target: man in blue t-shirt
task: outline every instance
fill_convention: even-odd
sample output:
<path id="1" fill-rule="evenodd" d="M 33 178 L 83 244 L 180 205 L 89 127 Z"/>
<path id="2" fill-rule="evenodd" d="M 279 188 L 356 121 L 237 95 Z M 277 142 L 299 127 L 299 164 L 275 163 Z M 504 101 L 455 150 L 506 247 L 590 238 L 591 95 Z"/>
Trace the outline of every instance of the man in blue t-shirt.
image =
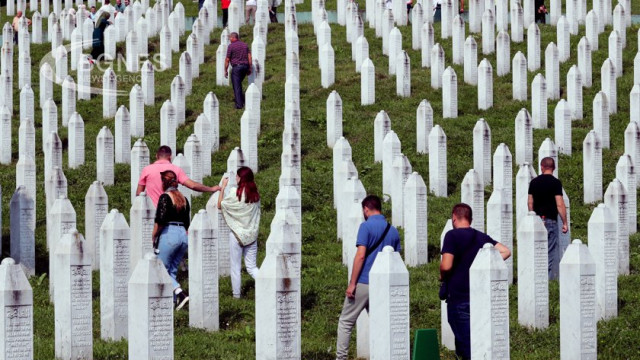
<path id="1" fill-rule="evenodd" d="M 442 256 L 440 268 L 440 280 L 448 282 L 447 312 L 448 320 L 455 337 L 456 355 L 462 359 L 471 359 L 470 327 L 470 301 L 469 270 L 479 250 L 487 243 L 493 244 L 499 251 L 503 259 L 507 259 L 511 254 L 508 248 L 492 239 L 487 235 L 470 227 L 472 220 L 472 211 L 469 205 L 461 203 L 454 206 L 452 212 L 452 223 L 454 229 L 447 232 L 442 245 Z"/>
<path id="2" fill-rule="evenodd" d="M 369 273 L 377 255 L 385 246 L 392 246 L 396 252 L 401 250 L 399 235 L 396 228 L 387 223 L 386 219 L 381 213 L 381 201 L 379 197 L 374 195 L 368 195 L 362 202 L 363 213 L 365 220 L 359 227 L 356 244 L 357 250 L 353 263 L 351 276 L 338 326 L 337 347 L 336 357 L 338 360 L 347 359 L 348 355 L 350 335 L 354 325 L 362 310 L 369 308 Z"/>

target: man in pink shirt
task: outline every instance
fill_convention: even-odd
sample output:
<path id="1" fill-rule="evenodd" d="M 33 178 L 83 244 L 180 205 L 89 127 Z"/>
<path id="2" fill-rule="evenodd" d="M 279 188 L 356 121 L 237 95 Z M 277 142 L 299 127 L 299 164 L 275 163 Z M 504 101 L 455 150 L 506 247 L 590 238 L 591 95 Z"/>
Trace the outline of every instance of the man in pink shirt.
<path id="1" fill-rule="evenodd" d="M 177 179 L 179 183 L 194 191 L 203 192 L 209 192 L 213 193 L 220 190 L 220 186 L 217 185 L 212 187 L 201 184 L 190 179 L 181 168 L 171 163 L 172 150 L 169 146 L 163 145 L 157 150 L 155 162 L 145 167 L 142 171 L 136 193 L 138 196 L 141 192 L 145 191 L 147 195 L 152 201 L 155 207 L 158 201 L 163 192 L 162 182 L 160 173 L 167 170 L 171 170 L 177 175 Z"/>

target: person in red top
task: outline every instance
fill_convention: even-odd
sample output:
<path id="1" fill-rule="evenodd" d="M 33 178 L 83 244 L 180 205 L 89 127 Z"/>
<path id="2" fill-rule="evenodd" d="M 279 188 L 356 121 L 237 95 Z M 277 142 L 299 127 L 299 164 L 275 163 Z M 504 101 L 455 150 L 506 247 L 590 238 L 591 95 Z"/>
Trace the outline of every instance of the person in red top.
<path id="1" fill-rule="evenodd" d="M 161 172 L 169 170 L 173 171 L 177 176 L 178 183 L 192 190 L 200 192 L 208 192 L 213 193 L 220 190 L 220 186 L 217 185 L 212 187 L 201 184 L 190 179 L 181 168 L 171 163 L 172 150 L 169 146 L 164 145 L 159 147 L 156 154 L 156 161 L 143 169 L 138 184 L 136 196 L 145 191 L 156 207 L 160 197 L 164 192 L 161 175 Z"/>
<path id="2" fill-rule="evenodd" d="M 231 1 L 232 0 L 221 0 L 222 15 L 223 27 L 224 28 L 228 27 L 227 26 L 228 20 L 228 9 L 230 5 Z"/>

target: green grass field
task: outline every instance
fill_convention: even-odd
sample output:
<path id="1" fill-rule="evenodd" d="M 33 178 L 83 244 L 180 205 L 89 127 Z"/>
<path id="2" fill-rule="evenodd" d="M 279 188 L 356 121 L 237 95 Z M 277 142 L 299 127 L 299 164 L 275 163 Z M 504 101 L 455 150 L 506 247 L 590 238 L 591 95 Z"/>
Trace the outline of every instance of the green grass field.
<path id="1" fill-rule="evenodd" d="M 530 109 L 530 103 L 511 100 L 511 75 L 494 78 L 494 107 L 487 111 L 477 111 L 477 88 L 464 84 L 462 66 L 453 66 L 458 76 L 459 118 L 442 120 L 442 91 L 430 89 L 430 70 L 420 68 L 420 52 L 411 50 L 411 28 L 402 28 L 403 48 L 409 52 L 412 65 L 412 98 L 400 98 L 395 95 L 395 77 L 387 74 L 388 60 L 381 52 L 382 42 L 367 25 L 365 31 L 370 47 L 370 56 L 376 67 L 376 104 L 369 106 L 360 106 L 360 76 L 356 72 L 343 27 L 332 24 L 332 41 L 335 52 L 336 82 L 330 89 L 321 88 L 317 46 L 312 26 L 302 23 L 299 27 L 301 88 L 303 247 L 302 280 L 302 359 L 330 359 L 334 357 L 336 328 L 347 282 L 347 270 L 341 263 L 341 244 L 335 240 L 336 215 L 332 205 L 332 150 L 326 146 L 326 100 L 331 90 L 337 90 L 343 99 L 344 135 L 353 147 L 353 159 L 367 192 L 380 194 L 382 189 L 381 164 L 373 162 L 373 120 L 380 109 L 388 112 L 393 128 L 402 142 L 402 151 L 410 159 L 413 169 L 428 180 L 428 156 L 416 154 L 415 110 L 422 99 L 427 99 L 434 109 L 434 123 L 442 126 L 448 138 L 448 198 L 428 197 L 429 265 L 411 269 L 411 329 L 440 328 L 440 303 L 437 297 L 439 237 L 452 205 L 460 201 L 460 185 L 465 174 L 472 166 L 472 129 L 478 119 L 485 118 L 492 130 L 492 148 L 503 142 L 515 153 L 514 122 L 517 112 L 524 107 Z M 254 336 L 254 282 L 245 273 L 242 300 L 232 300 L 229 278 L 220 281 L 220 332 L 210 333 L 189 328 L 187 311 L 176 312 L 175 326 L 175 354 L 177 359 L 246 359 L 255 357 Z M 259 151 L 260 170 L 257 181 L 262 196 L 263 216 L 259 241 L 259 264 L 263 258 L 278 189 L 284 109 L 285 51 L 283 24 L 270 24 L 269 28 Z M 234 110 L 232 88 L 215 86 L 215 50 L 219 44 L 220 28 L 211 34 L 211 44 L 206 47 L 205 62 L 186 102 L 186 124 L 178 129 L 178 153 L 190 134 L 207 92 L 213 91 L 220 101 L 221 149 L 212 157 L 212 177 L 204 179 L 207 184 L 216 184 L 226 168 L 226 158 L 233 148 L 240 145 L 240 111 Z M 598 352 L 601 359 L 630 359 L 639 357 L 640 283 L 640 235 L 631 236 L 631 275 L 619 278 L 619 317 L 598 325 Z M 582 203 L 582 140 L 592 127 L 591 106 L 593 98 L 600 88 L 600 66 L 607 56 L 606 44 L 611 28 L 607 29 L 600 37 L 600 50 L 593 54 L 593 87 L 584 90 L 585 119 L 573 123 L 573 155 L 559 157 L 559 176 L 571 201 L 572 236 L 586 241 L 588 219 L 595 204 Z M 45 237 L 44 160 L 42 149 L 37 146 L 38 183 L 37 212 L 37 276 L 31 279 L 34 292 L 35 359 L 52 359 L 54 355 L 54 328 L 53 307 L 48 300 L 48 256 Z M 67 169 L 66 129 L 60 126 L 59 132 L 64 144 L 64 169 L 69 185 L 69 197 L 77 212 L 78 229 L 84 233 L 84 197 L 96 174 L 95 139 L 101 127 L 106 125 L 114 132 L 114 119 L 102 119 L 102 98 L 96 95 L 89 101 L 78 101 L 77 110 L 85 120 L 86 163 L 77 170 Z M 559 359 L 559 317 L 558 282 L 550 282 L 550 327 L 543 331 L 530 331 L 517 324 L 517 284 L 510 290 L 511 354 L 514 359 Z M 633 25 L 627 32 L 627 46 L 624 52 L 624 76 L 618 79 L 618 113 L 611 116 L 611 148 L 603 151 L 603 183 L 605 187 L 614 178 L 616 161 L 624 152 L 623 132 L 629 120 L 629 93 L 633 85 L 633 60 L 637 50 L 638 25 Z M 15 184 L 15 165 L 18 156 L 19 92 L 15 76 L 12 165 L 0 167 L 0 184 L 2 188 L 2 256 L 9 256 L 9 203 Z M 179 53 L 174 53 L 172 70 L 156 73 L 156 105 L 145 107 L 145 140 L 152 153 L 159 145 L 159 114 L 161 105 L 170 95 L 170 82 L 177 73 Z M 94 359 L 127 359 L 127 341 L 105 342 L 100 339 L 99 274 L 94 272 Z M 130 206 L 129 166 L 117 164 L 115 185 L 106 187 L 110 208 L 116 208 L 128 218 Z M 33 88 L 36 101 L 36 144 L 41 144 L 41 114 L 38 104 L 38 71 L 41 58 L 50 51 L 50 44 L 31 46 Z M 556 102 L 549 102 L 549 128 L 534 131 L 534 159 L 545 137 L 554 137 L 553 112 Z M 561 65 L 561 86 L 565 87 L 567 70 L 577 61 L 577 43 L 585 31 L 582 27 L 579 36 L 571 37 L 572 59 Z M 556 38 L 555 27 L 542 26 L 542 52 Z M 129 91 L 136 77 L 127 77 L 123 67 L 117 89 Z M 204 208 L 208 197 L 193 198 L 193 211 Z M 451 43 L 450 39 L 441 42 L 449 66 L 451 59 Z M 511 45 L 511 56 L 518 51 L 526 52 L 526 42 Z M 198 12 L 195 3 L 185 2 L 187 16 Z M 61 113 L 61 90 L 56 84 L 54 97 Z M 250 45 L 252 29 L 244 26 L 241 33 Z M 160 50 L 157 36 L 148 43 L 152 52 Z M 95 86 L 101 86 L 101 72 L 94 70 Z M 128 96 L 120 96 L 117 104 L 129 106 Z M 299 11 L 309 11 L 311 7 L 309 1 L 298 6 Z M 442 358 L 453 359 L 453 353 L 442 349 Z M 640 13 L 640 2 L 633 1 L 634 13 Z M 495 54 L 487 57 L 496 69 Z M 493 192 L 490 185 L 485 190 L 485 199 Z M 335 1 L 328 1 L 327 9 L 335 9 Z M 2 21 L 10 21 L 2 7 Z M 440 24 L 435 25 L 436 40 L 440 33 Z M 182 273 L 182 284 L 187 284 L 187 273 Z M 384 212 L 390 216 L 390 205 L 384 205 Z M 185 50 L 186 36 L 181 41 L 181 51 Z M 118 43 L 118 51 L 124 52 L 124 43 Z M 529 73 L 529 88 L 535 73 Z M 480 34 L 473 35 L 480 44 Z M 14 68 L 18 68 L 16 54 Z"/>

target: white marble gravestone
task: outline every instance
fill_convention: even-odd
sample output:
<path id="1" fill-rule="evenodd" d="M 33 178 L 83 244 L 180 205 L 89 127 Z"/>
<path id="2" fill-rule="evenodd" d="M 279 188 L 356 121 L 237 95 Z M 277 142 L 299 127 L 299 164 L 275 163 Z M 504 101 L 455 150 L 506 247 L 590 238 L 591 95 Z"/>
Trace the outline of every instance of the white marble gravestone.
<path id="1" fill-rule="evenodd" d="M 580 71 L 576 65 L 573 65 L 570 69 L 567 75 L 567 101 L 572 114 L 572 120 L 579 120 L 583 119 L 583 100 L 582 77 Z"/>
<path id="2" fill-rule="evenodd" d="M 533 128 L 540 129 L 547 129 L 547 109 L 548 111 L 547 101 L 548 97 L 547 92 L 547 83 L 545 78 L 542 74 L 538 73 L 534 78 L 532 85 L 532 113 L 531 111 Z"/>
<path id="3" fill-rule="evenodd" d="M 436 197 L 447 197 L 447 139 L 443 130 L 439 125 L 435 125 L 429 135 L 429 189 Z"/>
<path id="4" fill-rule="evenodd" d="M 487 58 L 483 59 L 478 67 L 478 108 L 481 110 L 486 110 L 493 107 L 493 69 L 490 62 L 486 59 Z"/>
<path id="5" fill-rule="evenodd" d="M 417 109 L 416 114 L 416 134 L 417 138 L 416 142 L 417 146 L 417 152 L 423 154 L 428 154 L 429 150 L 429 135 L 433 127 L 433 110 L 429 102 L 424 98 L 420 103 Z"/>
<path id="6" fill-rule="evenodd" d="M 470 169 L 465 175 L 461 187 L 461 202 L 467 204 L 472 208 L 473 214 L 473 218 L 471 226 L 479 231 L 484 232 L 484 223 L 485 219 L 484 212 L 484 187 L 481 176 L 479 174 L 475 169 Z"/>
<path id="7" fill-rule="evenodd" d="M 517 270 L 518 274 L 518 323 L 528 328 L 543 329 L 549 327 L 549 301 L 548 278 L 548 246 L 547 231 L 541 219 L 531 210 L 522 219 L 518 226 L 517 234 L 518 248 Z"/>
<path id="8" fill-rule="evenodd" d="M 194 133 L 200 142 L 201 149 L 202 171 L 202 176 L 211 176 L 211 150 L 213 139 L 213 132 L 210 123 L 208 119 L 205 114 L 200 114 L 197 118 L 194 127 Z"/>
<path id="9" fill-rule="evenodd" d="M 85 197 L 85 238 L 86 243 L 85 248 L 93 260 L 93 264 L 92 269 L 99 270 L 101 265 L 100 248 L 100 230 L 104 220 L 108 213 L 108 197 L 101 182 L 95 180 L 89 188 Z"/>
<path id="10" fill-rule="evenodd" d="M 596 296 L 596 264 L 591 254 L 590 249 L 579 240 L 574 240 L 565 253 L 560 264 L 560 347 L 561 359 L 580 359 L 597 358 L 597 305 L 595 300 Z"/>
<path id="11" fill-rule="evenodd" d="M 175 154 L 177 149 L 176 146 L 176 134 L 177 122 L 176 111 L 175 107 L 170 100 L 166 100 L 163 104 L 161 109 L 160 118 L 160 143 L 169 146 Z"/>
<path id="12" fill-rule="evenodd" d="M 66 76 L 62 83 L 62 126 L 67 127 L 70 116 L 76 111 L 76 88 L 74 80 L 71 76 Z"/>
<path id="13" fill-rule="evenodd" d="M 513 249 L 513 207 L 509 189 L 505 188 L 495 188 L 487 203 L 487 234 L 493 239 L 510 249 Z M 510 285 L 513 281 L 513 259 L 511 257 L 504 261 L 507 269 L 507 280 Z"/>
<path id="14" fill-rule="evenodd" d="M 493 156 L 493 177 L 494 189 L 502 189 L 506 192 L 506 196 L 510 199 L 512 199 L 513 189 L 513 179 L 512 181 L 513 174 L 512 155 L 507 145 L 502 143 L 497 146 Z"/>
<path id="15" fill-rule="evenodd" d="M 405 240 L 404 244 L 405 250 L 405 263 L 409 266 L 419 266 L 428 262 L 427 226 L 427 188 L 422 178 L 417 172 L 413 172 L 408 178 L 405 184 L 404 191 L 404 219 L 403 226 L 405 230 Z"/>
<path id="16" fill-rule="evenodd" d="M 572 144 L 571 111 L 567 102 L 563 99 L 561 99 L 556 106 L 554 113 L 555 141 L 559 154 L 571 155 L 572 151 Z"/>
<path id="17" fill-rule="evenodd" d="M 471 353 L 473 358 L 510 358 L 509 333 L 509 293 L 508 270 L 498 250 L 490 244 L 486 244 L 478 252 L 469 270 L 470 296 L 470 328 Z"/>
<path id="18" fill-rule="evenodd" d="M 528 68 L 531 73 L 539 69 L 541 64 L 541 52 L 540 48 L 541 38 L 541 33 L 539 28 L 535 22 L 530 22 L 532 23 L 528 26 L 527 45 L 527 50 Z"/>
<path id="19" fill-rule="evenodd" d="M 513 99 L 519 101 L 526 101 L 528 96 L 527 83 L 528 82 L 527 75 L 527 60 L 522 52 L 518 51 L 514 57 L 512 63 L 513 70 L 512 81 L 512 87 Z"/>
<path id="20" fill-rule="evenodd" d="M 430 70 L 431 78 L 431 87 L 434 89 L 438 89 L 442 87 L 442 80 L 443 74 L 445 70 L 445 55 L 444 51 L 442 47 L 438 42 L 431 48 L 431 60 L 430 64 L 431 72 Z"/>
<path id="21" fill-rule="evenodd" d="M 108 127 L 103 126 L 98 135 L 96 141 L 96 168 L 97 172 L 96 179 L 106 185 L 113 185 L 115 176 L 114 162 L 114 139 L 112 134 Z"/>
<path id="22" fill-rule="evenodd" d="M 321 50 L 324 65 L 321 69 L 321 84 L 323 88 L 328 88 L 334 84 L 335 80 L 335 54 L 333 48 L 330 44 L 324 44 Z"/>
<path id="23" fill-rule="evenodd" d="M 560 88 L 559 65 L 559 52 L 557 46 L 552 42 L 547 45 L 545 52 L 545 78 L 547 82 L 547 94 L 549 99 L 560 99 Z"/>
<path id="24" fill-rule="evenodd" d="M 511 7 L 510 11 L 511 17 L 511 38 L 513 42 L 519 43 L 523 41 L 524 33 L 524 29 L 523 8 L 519 2 L 511 2 Z"/>
<path id="25" fill-rule="evenodd" d="M 18 157 L 19 159 L 25 156 L 29 156 L 35 159 L 35 147 L 36 149 L 35 140 L 35 128 L 33 118 L 26 118 L 20 121 L 18 140 Z"/>
<path id="26" fill-rule="evenodd" d="M 625 130 L 624 135 L 624 143 L 625 153 L 630 155 L 636 168 L 640 163 L 640 125 L 635 122 L 629 122 Z M 639 184 L 640 177 L 636 172 L 636 179 Z"/>
<path id="27" fill-rule="evenodd" d="M 133 204 L 130 210 L 130 244 L 129 248 L 130 264 L 129 268 L 132 273 L 138 262 L 145 257 L 144 255 L 153 251 L 151 240 L 156 210 L 151 199 L 147 196 L 144 191 L 133 199 Z"/>
<path id="28" fill-rule="evenodd" d="M 637 194 L 635 172 L 635 167 L 631 156 L 627 154 L 623 154 L 619 159 L 616 166 L 616 178 L 620 180 L 625 188 L 627 195 L 628 232 L 630 235 L 637 232 L 637 222 L 636 218 L 637 214 L 636 203 L 637 205 L 636 194 Z"/>
<path id="29" fill-rule="evenodd" d="M 3 310 L 4 315 L 0 319 L 0 326 L 4 329 L 5 333 L 0 344 L 0 349 L 2 353 L 1 359 L 32 359 L 34 351 L 33 348 L 33 292 L 28 280 L 21 268 L 13 258 L 5 258 L 0 265 L 0 294 L 2 294 L 0 302 L 0 306 Z"/>
<path id="30" fill-rule="evenodd" d="M 52 174 L 45 182 L 46 208 L 46 213 L 48 214 L 57 198 L 62 195 L 66 196 L 68 187 L 67 180 L 61 168 L 55 165 L 52 170 Z M 50 235 L 47 229 L 47 247 L 50 248 Z M 48 226 L 51 224 L 47 221 Z M 33 193 L 35 194 L 35 188 Z"/>
<path id="31" fill-rule="evenodd" d="M 149 150 L 145 143 L 142 139 L 138 139 L 134 144 L 131 151 L 131 165 L 130 169 L 131 173 L 130 179 L 131 187 L 131 201 L 133 202 L 136 196 L 136 192 L 139 178 L 142 171 L 145 166 L 149 165 L 150 159 Z"/>
<path id="32" fill-rule="evenodd" d="M 12 133 L 11 114 L 7 108 L 4 104 L 0 109 L 0 164 L 8 165 L 11 164 L 12 146 Z"/>
<path id="33" fill-rule="evenodd" d="M 502 30 L 497 35 L 496 43 L 497 41 L 496 48 L 497 74 L 499 76 L 503 76 L 509 74 L 511 71 L 510 40 L 509 34 L 506 31 Z"/>
<path id="34" fill-rule="evenodd" d="M 301 348 L 301 315 L 300 292 L 300 275 L 296 273 L 294 264 L 290 260 L 290 256 L 280 253 L 276 252 L 268 253 L 261 266 L 256 279 L 256 347 L 257 359 L 294 358 L 300 358 Z"/>
<path id="35" fill-rule="evenodd" d="M 130 91 L 129 102 L 130 134 L 131 137 L 143 137 L 145 128 L 144 123 L 145 119 L 144 108 L 145 104 L 144 99 L 144 93 L 141 86 L 139 84 L 135 84 Z M 117 112 L 116 114 L 116 121 L 117 119 Z"/>
<path id="36" fill-rule="evenodd" d="M 476 123 L 473 130 L 473 166 L 482 182 L 483 186 L 490 184 L 492 180 L 491 174 L 491 131 L 487 122 L 481 118 Z"/>
<path id="37" fill-rule="evenodd" d="M 216 96 L 213 92 L 209 92 L 206 96 L 203 105 L 203 112 L 209 121 L 211 125 L 212 132 L 211 145 L 211 154 L 217 151 L 219 147 L 220 126 L 219 123 L 219 104 L 218 100 Z"/>
<path id="38" fill-rule="evenodd" d="M 431 68 L 431 51 L 433 47 L 434 43 L 434 32 L 433 23 L 425 22 L 422 27 L 421 42 L 421 49 L 422 67 Z"/>
<path id="39" fill-rule="evenodd" d="M 100 292 L 101 338 L 105 340 L 117 340 L 128 337 L 127 331 L 128 315 L 128 289 L 127 285 L 130 273 L 130 229 L 123 215 L 114 209 L 105 217 L 100 230 Z M 132 297 L 132 301 L 138 300 Z"/>
<path id="40" fill-rule="evenodd" d="M 117 85 L 116 74 L 110 66 L 105 72 L 102 79 L 103 81 L 103 118 L 110 118 L 115 116 L 117 109 Z"/>
<path id="41" fill-rule="evenodd" d="M 609 107 L 609 113 L 613 114 L 617 113 L 617 90 L 616 67 L 614 61 L 608 57 L 604 62 L 601 68 L 601 82 L 602 90 L 607 96 L 608 103 Z"/>
<path id="42" fill-rule="evenodd" d="M 596 319 L 610 319 L 618 316 L 618 243 L 614 213 L 604 204 L 599 204 L 593 211 L 588 222 L 588 239 L 589 249 L 593 257 L 596 264 L 596 268 L 595 289 L 597 306 L 596 315 Z"/>
<path id="43" fill-rule="evenodd" d="M 394 251 L 391 246 L 385 246 L 383 250 L 378 253 L 370 272 L 370 288 L 372 294 L 380 294 L 370 298 L 369 319 L 369 327 L 376 330 L 370 333 L 370 349 L 371 359 L 387 359 L 391 358 L 408 359 L 410 351 L 409 347 L 410 341 L 410 319 L 409 274 L 399 253 Z"/>
<path id="44" fill-rule="evenodd" d="M 382 152 L 383 192 L 385 200 L 388 200 L 389 195 L 392 195 L 392 188 L 399 184 L 394 184 L 392 175 L 393 163 L 396 156 L 400 155 L 401 151 L 401 143 L 396 133 L 391 129 L 384 137 L 382 145 Z"/>
<path id="45" fill-rule="evenodd" d="M 130 114 L 127 108 L 122 104 L 118 109 L 115 116 L 115 136 L 114 140 L 115 152 L 115 163 L 123 163 L 127 164 L 130 163 L 131 155 L 131 127 Z"/>
<path id="46" fill-rule="evenodd" d="M 628 213 L 628 207 L 627 200 L 628 196 L 625 187 L 621 181 L 616 178 L 608 186 L 604 196 L 604 204 L 610 209 L 613 214 L 617 237 L 618 253 L 618 273 L 621 275 L 629 275 L 629 250 Z"/>
<path id="47" fill-rule="evenodd" d="M 62 146 L 62 142 L 60 138 L 56 132 L 51 132 L 47 138 L 46 144 L 44 148 L 45 162 L 45 179 L 49 179 L 53 171 L 52 170 L 56 167 L 62 168 Z"/>
<path id="48" fill-rule="evenodd" d="M 402 35 L 400 31 L 397 27 L 392 28 L 388 36 L 389 36 L 388 47 L 388 56 L 389 60 L 388 65 L 388 71 L 390 75 L 396 75 L 396 60 L 398 55 L 402 50 Z"/>
<path id="49" fill-rule="evenodd" d="M 634 85 L 629 95 L 630 99 L 630 121 L 640 123 L 640 85 L 634 81 Z M 638 71 L 640 74 L 640 65 L 638 65 Z M 636 56 L 640 61 L 640 56 Z M 608 113 L 608 108 L 607 111 Z"/>
<path id="50" fill-rule="evenodd" d="M 400 97 L 411 97 L 411 71 L 410 58 L 406 51 L 402 51 L 397 55 L 396 62 L 396 94 Z"/>
<path id="51" fill-rule="evenodd" d="M 412 42 L 412 50 L 420 50 L 422 44 L 421 40 L 422 30 L 423 24 L 425 23 L 424 18 L 422 4 L 416 3 L 413 7 L 411 13 Z M 431 9 L 428 5 L 427 12 L 431 12 Z"/>
<path id="52" fill-rule="evenodd" d="M 193 74 L 192 65 L 192 59 L 190 53 L 184 51 L 179 58 L 179 73 L 180 77 L 184 80 L 185 88 L 185 96 L 191 95 L 192 90 L 192 78 Z"/>
<path id="53" fill-rule="evenodd" d="M 491 8 L 487 8 L 482 15 L 482 40 L 483 54 L 488 55 L 492 54 L 495 50 L 495 21 L 494 12 Z"/>
<path id="54" fill-rule="evenodd" d="M 582 79 L 582 86 L 587 87 L 592 87 L 592 52 L 590 44 L 586 37 L 582 37 L 578 45 L 578 66 Z"/>
<path id="55" fill-rule="evenodd" d="M 153 105 L 155 97 L 155 69 L 153 64 L 147 59 L 143 64 L 140 72 L 141 74 L 141 84 L 144 100 L 144 105 Z"/>
<path id="56" fill-rule="evenodd" d="M 357 73 L 361 73 L 361 67 L 365 60 L 369 58 L 369 45 L 366 37 L 362 36 L 357 39 L 356 44 L 356 52 L 355 69 Z"/>
<path id="57" fill-rule="evenodd" d="M 584 198 L 584 203 L 593 203 L 602 200 L 602 191 L 603 186 L 602 179 L 603 175 L 602 162 L 602 146 L 600 138 L 594 130 L 591 130 L 584 139 L 583 144 L 583 176 Z"/>
<path id="58" fill-rule="evenodd" d="M 33 90 L 29 84 L 27 84 L 21 88 L 20 95 L 20 122 L 22 123 L 27 118 L 34 119 L 35 108 L 34 99 L 34 94 Z"/>
<path id="59" fill-rule="evenodd" d="M 390 193 L 392 201 L 392 224 L 397 227 L 400 226 L 404 226 L 404 202 L 403 204 L 404 196 L 404 186 L 409 176 L 412 172 L 412 167 L 407 157 L 403 154 L 400 154 L 393 157 L 391 171 L 390 183 L 394 185 L 390 189 Z M 384 160 L 383 162 L 383 169 L 384 167 Z"/>
<path id="60" fill-rule="evenodd" d="M 189 318 L 189 323 L 191 327 L 201 328 L 211 331 L 219 330 L 218 279 L 218 240 L 210 214 L 201 209 L 193 218 L 189 230 L 189 287 L 190 291 Z M 226 239 L 220 239 L 221 243 Z"/>
<path id="61" fill-rule="evenodd" d="M 531 164 L 533 161 L 533 126 L 531 117 L 529 113 L 526 109 L 521 109 L 515 120 L 515 131 L 516 153 L 516 164 L 520 165 L 526 162 Z"/>
<path id="62" fill-rule="evenodd" d="M 600 91 L 595 95 L 593 102 L 593 128 L 596 133 L 601 141 L 602 147 L 608 149 L 610 144 L 610 125 L 609 127 L 610 120 L 607 97 L 604 92 Z"/>
<path id="63" fill-rule="evenodd" d="M 361 68 L 361 105 L 371 105 L 375 103 L 375 68 L 373 62 L 368 58 L 363 61 Z"/>
<path id="64" fill-rule="evenodd" d="M 248 167 L 252 169 L 254 173 L 258 171 L 258 125 L 254 116 L 250 116 L 249 112 L 245 111 L 241 118 L 241 147 L 243 150 Z"/>
<path id="65" fill-rule="evenodd" d="M 557 27 L 557 42 L 559 61 L 562 62 L 569 60 L 570 54 L 570 39 L 569 24 L 565 16 L 561 16 L 558 20 Z"/>
<path id="66" fill-rule="evenodd" d="M 374 123 L 374 158 L 375 162 L 383 162 L 383 142 L 388 132 L 391 131 L 391 121 L 387 113 L 382 109 L 376 116 Z"/>
<path id="67" fill-rule="evenodd" d="M 334 90 L 329 96 L 326 102 L 327 130 L 327 146 L 332 149 L 337 139 L 339 139 L 342 135 L 342 100 L 338 92 Z"/>
<path id="68" fill-rule="evenodd" d="M 11 198 L 10 207 L 10 250 L 11 256 L 21 267 L 25 275 L 30 276 L 35 275 L 35 227 L 36 223 L 35 210 L 35 201 L 25 186 L 19 185 Z"/>
<path id="69" fill-rule="evenodd" d="M 16 165 L 16 188 L 24 186 L 26 190 L 29 195 L 34 201 L 34 206 L 35 208 L 36 190 L 36 164 L 31 155 L 22 155 L 19 159 Z M 35 224 L 35 217 L 34 219 L 34 226 Z"/>
<path id="70" fill-rule="evenodd" d="M 465 35 L 465 23 L 463 19 L 460 15 L 456 15 L 453 20 L 452 27 L 452 60 L 453 64 L 462 64 L 464 60 L 464 44 L 466 36 Z M 472 30 L 469 31 L 472 32 Z"/>
<path id="71" fill-rule="evenodd" d="M 464 46 L 464 83 L 471 85 L 477 85 L 478 83 L 477 48 L 477 44 L 473 37 L 469 36 L 466 40 Z"/>
<path id="72" fill-rule="evenodd" d="M 64 359 L 92 358 L 93 351 L 92 310 L 92 287 L 91 256 L 84 251 L 85 243 L 83 236 L 74 228 L 62 236 L 55 250 L 55 265 L 56 269 L 55 288 L 59 290 L 55 292 L 54 310 L 55 320 L 55 358 Z"/>
<path id="73" fill-rule="evenodd" d="M 184 81 L 180 75 L 176 75 L 173 79 L 171 83 L 171 104 L 175 107 L 176 121 L 177 126 L 183 125 L 185 123 L 185 119 L 186 103 L 185 105 L 186 97 L 185 85 Z"/>
<path id="74" fill-rule="evenodd" d="M 340 166 L 341 166 L 343 162 L 351 162 L 352 149 L 347 139 L 343 137 L 337 140 L 333 148 L 333 181 L 334 207 L 338 208 L 337 207 L 340 202 L 340 192 L 339 190 L 342 182 L 346 180 L 340 170 Z"/>
<path id="75" fill-rule="evenodd" d="M 442 88 L 443 118 L 457 118 L 458 114 L 458 95 L 457 76 L 454 69 L 450 66 L 442 73 Z"/>
<path id="76" fill-rule="evenodd" d="M 128 283 L 128 293 L 130 298 L 137 300 L 128 302 L 128 312 L 129 316 L 128 327 L 129 343 L 128 354 L 130 359 L 147 359 L 158 358 L 173 359 L 174 349 L 173 330 L 174 326 L 172 281 L 161 260 L 154 253 L 148 253 L 138 263 L 132 273 Z"/>

